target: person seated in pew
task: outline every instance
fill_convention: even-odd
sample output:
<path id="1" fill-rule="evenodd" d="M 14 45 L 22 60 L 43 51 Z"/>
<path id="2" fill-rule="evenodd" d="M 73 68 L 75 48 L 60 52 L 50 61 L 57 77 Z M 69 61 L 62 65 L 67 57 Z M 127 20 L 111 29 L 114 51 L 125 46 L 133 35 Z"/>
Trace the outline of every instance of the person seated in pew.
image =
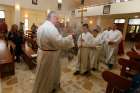
<path id="1" fill-rule="evenodd" d="M 13 42 L 15 45 L 14 52 L 16 57 L 15 61 L 18 62 L 20 62 L 20 57 L 22 53 L 22 49 L 23 39 L 22 35 L 18 30 L 18 26 L 15 24 L 14 23 L 11 27 L 11 29 L 8 34 L 8 40 Z"/>

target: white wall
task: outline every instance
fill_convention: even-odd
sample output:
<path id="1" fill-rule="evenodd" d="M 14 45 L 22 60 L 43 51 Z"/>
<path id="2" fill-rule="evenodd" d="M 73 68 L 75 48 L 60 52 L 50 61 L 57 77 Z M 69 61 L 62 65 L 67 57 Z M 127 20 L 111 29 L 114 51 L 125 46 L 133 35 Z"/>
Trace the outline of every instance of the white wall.
<path id="1" fill-rule="evenodd" d="M 8 5 L 13 6 L 16 4 L 20 4 L 21 6 L 21 8 L 34 9 L 39 10 L 43 10 L 47 11 L 47 9 L 56 10 L 57 10 L 57 0 L 38 0 L 38 5 L 34 5 L 32 4 L 32 0 L 0 0 L 0 4 L 4 5 Z M 74 10 L 74 7 L 76 7 L 75 2 L 74 4 L 73 0 L 63 0 L 62 9 L 63 10 L 59 11 L 61 14 L 66 15 L 70 15 L 71 10 Z"/>
<path id="2" fill-rule="evenodd" d="M 14 5 L 15 1 L 16 0 L 0 0 L 0 4 L 9 5 Z"/>
<path id="3" fill-rule="evenodd" d="M 103 6 L 97 6 L 93 7 L 89 7 L 88 6 L 87 11 L 84 12 L 84 16 L 98 15 L 101 15 L 103 10 Z M 75 13 L 77 17 L 80 16 L 81 12 L 80 14 L 79 10 L 76 10 Z"/>
<path id="4" fill-rule="evenodd" d="M 113 14 L 118 14 L 129 13 L 133 13 L 140 12 L 140 0 L 132 0 L 132 1 L 121 3 L 115 3 L 111 5 L 111 9 L 110 13 Z"/>
<path id="5" fill-rule="evenodd" d="M 120 14 L 129 13 L 133 13 L 140 12 L 140 0 L 132 0 L 132 1 L 117 3 L 111 4 L 110 14 Z M 85 16 L 90 16 L 103 15 L 103 5 L 99 5 L 101 6 L 88 7 L 87 10 L 86 14 L 85 12 L 84 15 Z M 80 12 L 79 14 L 78 9 L 74 10 L 76 11 L 75 14 L 76 12 L 76 17 L 80 17 Z"/>

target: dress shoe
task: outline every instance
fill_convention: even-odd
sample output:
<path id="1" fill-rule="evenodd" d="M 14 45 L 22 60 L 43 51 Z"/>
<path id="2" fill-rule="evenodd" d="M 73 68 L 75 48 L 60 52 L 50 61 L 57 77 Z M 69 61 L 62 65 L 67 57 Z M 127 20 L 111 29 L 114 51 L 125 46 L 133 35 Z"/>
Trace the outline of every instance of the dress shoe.
<path id="1" fill-rule="evenodd" d="M 75 73 L 74 71 L 74 75 L 79 75 L 80 73 L 80 71 L 76 71 Z"/>

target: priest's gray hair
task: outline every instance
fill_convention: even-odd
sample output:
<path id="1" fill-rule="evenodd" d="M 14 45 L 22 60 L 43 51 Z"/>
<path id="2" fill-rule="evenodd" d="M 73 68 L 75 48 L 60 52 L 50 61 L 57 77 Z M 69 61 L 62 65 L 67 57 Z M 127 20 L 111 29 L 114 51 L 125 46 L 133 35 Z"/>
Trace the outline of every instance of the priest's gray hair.
<path id="1" fill-rule="evenodd" d="M 50 20 L 52 16 L 57 16 L 57 13 L 54 11 L 50 11 L 47 17 L 47 20 Z"/>

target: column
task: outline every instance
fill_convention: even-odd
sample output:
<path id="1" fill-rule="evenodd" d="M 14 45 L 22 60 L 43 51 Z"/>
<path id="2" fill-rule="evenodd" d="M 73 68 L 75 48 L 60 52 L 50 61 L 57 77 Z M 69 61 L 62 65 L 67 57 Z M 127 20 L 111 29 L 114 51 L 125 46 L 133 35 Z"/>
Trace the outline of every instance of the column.
<path id="1" fill-rule="evenodd" d="M 21 4 L 15 3 L 15 12 L 14 23 L 18 25 L 19 27 L 20 19 L 20 13 L 21 7 L 20 9 L 20 5 Z"/>
<path id="2" fill-rule="evenodd" d="M 101 26 L 101 16 L 97 16 L 97 25 Z"/>
<path id="3" fill-rule="evenodd" d="M 123 40 L 125 40 L 127 31 L 128 22 L 128 18 L 127 17 L 125 24 L 124 23 L 123 35 Z"/>

